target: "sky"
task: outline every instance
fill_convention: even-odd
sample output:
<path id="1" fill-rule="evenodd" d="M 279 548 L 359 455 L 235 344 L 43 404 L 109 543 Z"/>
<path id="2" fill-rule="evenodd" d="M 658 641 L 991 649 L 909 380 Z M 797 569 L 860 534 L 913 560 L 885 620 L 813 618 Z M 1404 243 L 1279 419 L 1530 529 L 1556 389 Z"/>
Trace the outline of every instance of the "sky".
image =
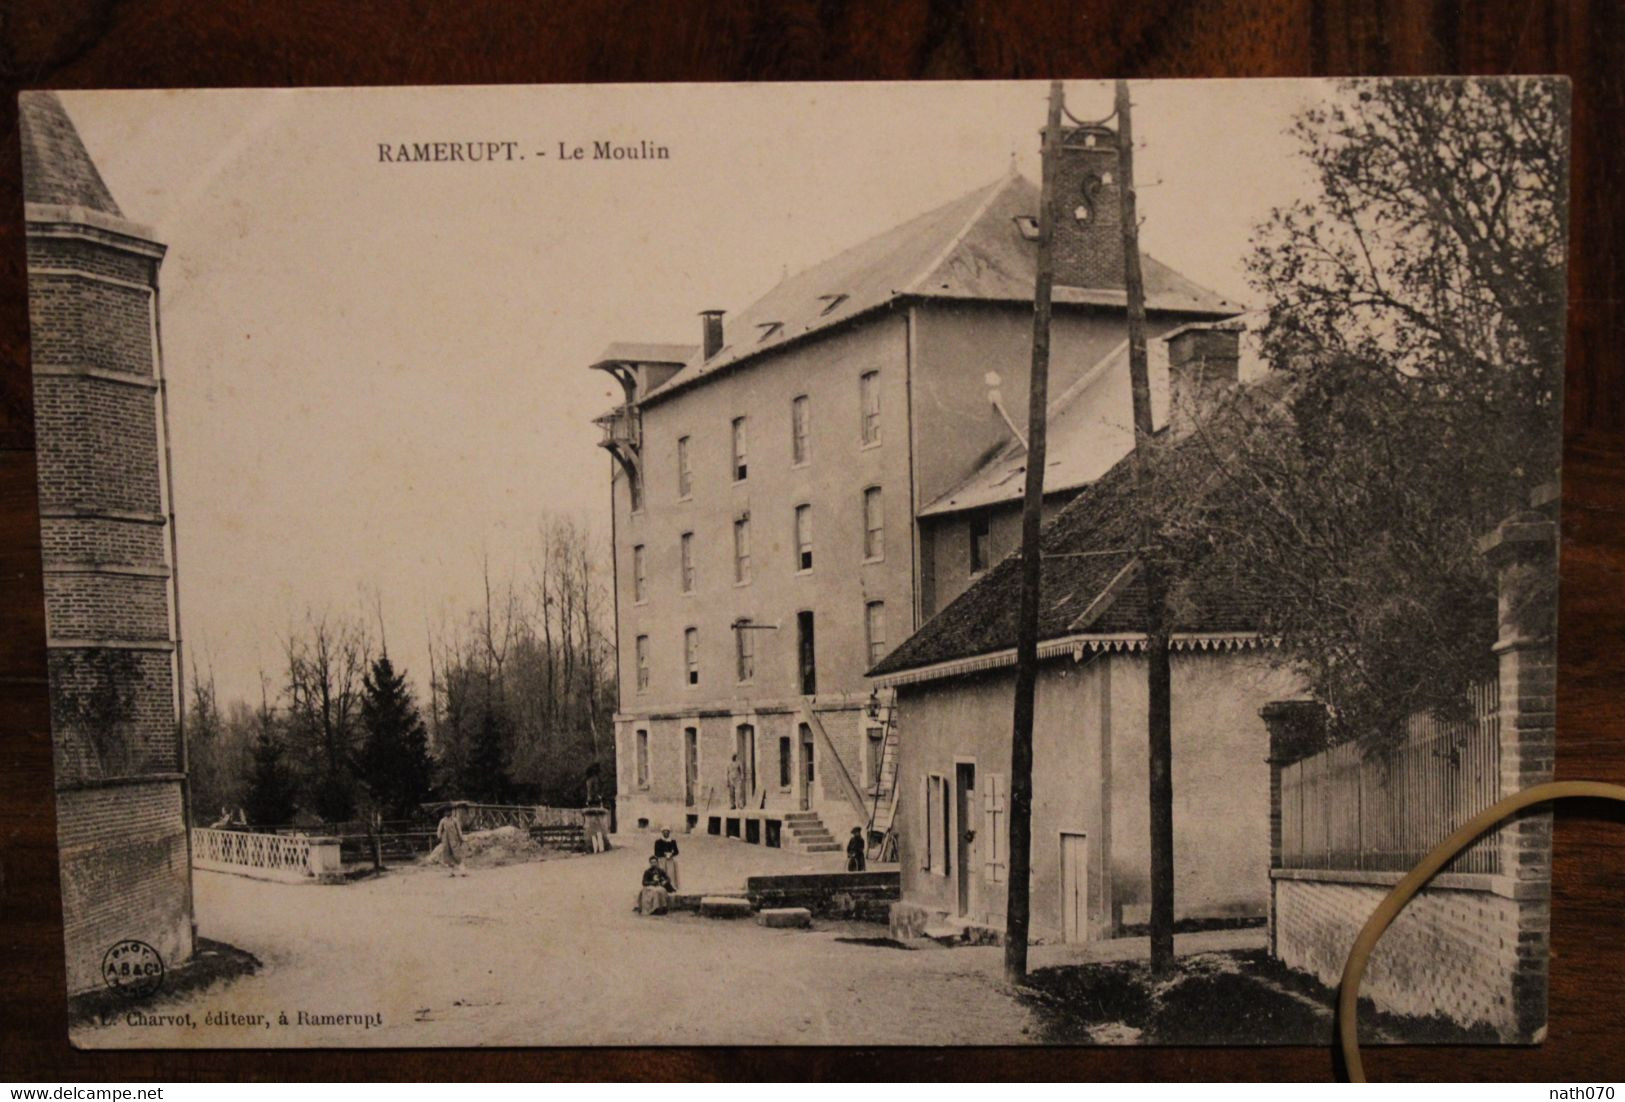
<path id="1" fill-rule="evenodd" d="M 784 277 L 1016 169 L 1036 181 L 1045 82 L 984 83 L 586 86 L 63 93 L 63 101 L 126 217 L 149 226 L 170 249 L 160 274 L 186 661 L 214 677 L 221 700 L 258 699 L 261 669 L 275 682 L 282 639 L 310 616 L 357 616 L 385 634 L 392 658 L 424 689 L 429 637 L 482 602 L 482 562 L 495 578 L 527 576 L 544 519 L 570 515 L 608 536 L 609 459 L 590 420 L 619 400 L 619 386 L 587 366 L 611 340 L 699 342 L 700 309 L 740 310 Z M 1143 250 L 1230 299 L 1252 301 L 1242 267 L 1253 226 L 1310 186 L 1287 126 L 1325 87 L 1308 81 L 1136 83 L 1132 89 Z M 384 163 L 378 145 L 430 141 L 513 142 L 514 159 L 475 163 Z M 1069 82 L 1068 107 L 1080 118 L 1110 113 L 1109 83 Z M 665 145 L 668 160 L 591 160 L 595 140 Z M 587 147 L 587 160 L 560 160 L 561 147 Z"/>

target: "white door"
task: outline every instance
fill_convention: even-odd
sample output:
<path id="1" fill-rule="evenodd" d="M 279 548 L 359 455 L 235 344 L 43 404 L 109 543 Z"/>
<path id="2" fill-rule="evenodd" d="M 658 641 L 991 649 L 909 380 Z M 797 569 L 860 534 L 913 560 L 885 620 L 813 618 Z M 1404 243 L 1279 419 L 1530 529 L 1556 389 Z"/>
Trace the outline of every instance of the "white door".
<path id="1" fill-rule="evenodd" d="M 1088 912 L 1087 847 L 1086 834 L 1062 831 L 1061 836 L 1061 882 L 1063 925 L 1063 941 L 1070 943 L 1088 941 Z"/>

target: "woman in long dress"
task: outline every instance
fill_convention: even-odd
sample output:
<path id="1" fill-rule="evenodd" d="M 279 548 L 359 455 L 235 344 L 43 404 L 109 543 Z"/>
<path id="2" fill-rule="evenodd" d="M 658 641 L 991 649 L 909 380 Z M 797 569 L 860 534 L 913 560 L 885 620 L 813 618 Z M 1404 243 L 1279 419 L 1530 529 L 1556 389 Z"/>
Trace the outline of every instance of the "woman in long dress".
<path id="1" fill-rule="evenodd" d="M 670 906 L 670 894 L 672 886 L 661 866 L 657 857 L 651 856 L 649 866 L 644 870 L 636 910 L 641 915 L 658 915 L 667 913 Z"/>
<path id="2" fill-rule="evenodd" d="M 437 830 L 438 846 L 442 862 L 447 866 L 451 876 L 467 875 L 463 865 L 463 857 L 465 842 L 458 815 L 458 809 L 454 806 L 450 806 L 440 821 Z"/>
<path id="3" fill-rule="evenodd" d="M 661 829 L 661 837 L 654 842 L 653 856 L 665 874 L 673 891 L 678 890 L 680 886 L 678 862 L 678 844 L 672 837 L 670 828 L 666 827 Z"/>

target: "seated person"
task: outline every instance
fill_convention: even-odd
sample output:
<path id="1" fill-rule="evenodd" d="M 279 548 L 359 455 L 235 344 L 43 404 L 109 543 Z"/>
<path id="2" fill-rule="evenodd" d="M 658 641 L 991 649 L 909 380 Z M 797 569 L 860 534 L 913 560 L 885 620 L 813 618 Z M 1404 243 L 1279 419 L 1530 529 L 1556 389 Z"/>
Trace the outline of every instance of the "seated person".
<path id="1" fill-rule="evenodd" d="M 639 913 L 645 915 L 658 915 L 667 913 L 670 906 L 671 883 L 659 863 L 660 858 L 650 857 L 649 866 L 643 871 L 642 884 L 635 909 Z"/>

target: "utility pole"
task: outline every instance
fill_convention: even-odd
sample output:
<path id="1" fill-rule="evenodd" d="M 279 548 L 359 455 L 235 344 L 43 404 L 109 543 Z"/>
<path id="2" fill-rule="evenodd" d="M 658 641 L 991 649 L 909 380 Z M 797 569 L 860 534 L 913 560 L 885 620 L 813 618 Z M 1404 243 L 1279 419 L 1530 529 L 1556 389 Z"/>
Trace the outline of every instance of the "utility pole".
<path id="1" fill-rule="evenodd" d="M 1120 173 L 1120 207 L 1123 242 L 1132 401 L 1134 424 L 1136 494 L 1141 518 L 1139 549 L 1141 576 L 1144 584 L 1148 694 L 1148 769 L 1150 876 L 1150 962 L 1153 973 L 1165 973 L 1173 967 L 1173 905 L 1174 893 L 1170 662 L 1168 625 L 1166 621 L 1166 582 L 1156 546 L 1152 522 L 1149 452 L 1153 426 L 1147 362 L 1144 295 L 1134 186 L 1131 105 L 1127 81 L 1118 80 L 1115 87 Z"/>
<path id="2" fill-rule="evenodd" d="M 1016 677 L 1010 774 L 1009 857 L 1004 973 L 1008 983 L 1025 981 L 1028 949 L 1034 703 L 1038 664 L 1038 616 L 1041 561 L 1040 546 L 1047 419 L 1047 400 L 1052 293 L 1054 277 L 1055 180 L 1062 137 L 1063 89 L 1060 81 L 1052 81 L 1042 142 L 1042 162 L 1024 500 L 1022 528 L 1021 579 L 1016 652 Z"/>

